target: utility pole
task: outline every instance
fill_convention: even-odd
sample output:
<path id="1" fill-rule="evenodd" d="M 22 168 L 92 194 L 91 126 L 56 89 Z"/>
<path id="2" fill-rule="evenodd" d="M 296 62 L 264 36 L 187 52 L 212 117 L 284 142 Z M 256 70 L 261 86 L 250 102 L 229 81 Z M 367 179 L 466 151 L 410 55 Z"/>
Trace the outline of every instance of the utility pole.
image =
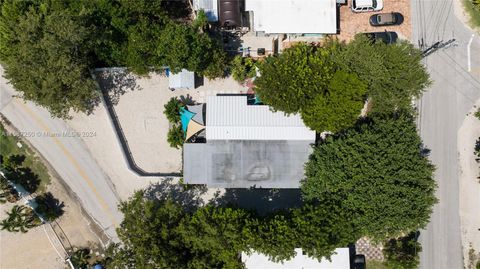
<path id="1" fill-rule="evenodd" d="M 448 48 L 454 41 L 455 43 L 455 39 L 451 39 L 445 42 L 443 40 L 435 43 L 431 46 L 426 49 L 422 52 L 422 57 L 424 58 L 428 56 L 433 53 L 439 49 L 444 48 Z"/>

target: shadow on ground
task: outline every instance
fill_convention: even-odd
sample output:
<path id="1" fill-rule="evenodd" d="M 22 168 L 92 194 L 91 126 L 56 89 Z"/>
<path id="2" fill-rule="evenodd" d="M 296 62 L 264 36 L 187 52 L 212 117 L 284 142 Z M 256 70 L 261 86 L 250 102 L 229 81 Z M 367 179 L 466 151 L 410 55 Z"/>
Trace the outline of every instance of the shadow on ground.
<path id="1" fill-rule="evenodd" d="M 130 72 L 126 69 L 113 69 L 106 71 L 101 71 L 96 73 L 96 79 L 100 87 L 103 91 L 107 92 L 109 97 L 110 101 L 113 105 L 117 105 L 119 101 L 121 96 L 130 91 L 141 90 L 141 86 L 137 85 L 136 76 Z"/>
<path id="2" fill-rule="evenodd" d="M 242 208 L 256 210 L 261 215 L 265 215 L 272 212 L 293 208 L 297 208 L 303 206 L 300 189 L 259 189 L 252 188 L 248 189 L 226 189 L 225 193 L 219 195 L 209 202 L 219 206 L 236 206 Z"/>
<path id="3" fill-rule="evenodd" d="M 161 182 L 152 184 L 145 190 L 144 194 L 147 198 L 152 199 L 162 200 L 171 199 L 181 205 L 189 211 L 195 210 L 197 208 L 205 204 L 202 197 L 208 190 L 205 186 L 200 186 L 200 185 L 185 187 L 185 185 L 174 183 L 172 178 L 167 178 Z"/>

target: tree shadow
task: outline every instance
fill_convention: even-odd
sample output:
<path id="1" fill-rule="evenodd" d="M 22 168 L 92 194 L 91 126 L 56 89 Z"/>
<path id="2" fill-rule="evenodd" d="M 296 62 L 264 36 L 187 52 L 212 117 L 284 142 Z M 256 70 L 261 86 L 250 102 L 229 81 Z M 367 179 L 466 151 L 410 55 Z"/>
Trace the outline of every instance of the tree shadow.
<path id="1" fill-rule="evenodd" d="M 34 193 L 38 188 L 40 184 L 40 180 L 37 174 L 34 173 L 30 168 L 26 167 L 23 167 L 19 168 L 10 174 L 11 178 L 11 180 L 17 184 L 21 185 L 24 189 L 30 193 Z"/>
<path id="2" fill-rule="evenodd" d="M 121 96 L 130 91 L 141 90 L 141 87 L 137 84 L 135 75 L 126 69 L 112 69 L 110 70 L 100 71 L 95 74 L 96 79 L 99 84 L 100 88 L 106 91 L 109 97 L 110 101 L 113 105 L 117 105 Z"/>
<path id="3" fill-rule="evenodd" d="M 63 215 L 65 211 L 64 212 L 64 207 L 65 207 L 64 203 L 55 198 L 51 192 L 48 192 L 43 194 L 36 197 L 35 200 L 37 202 L 38 206 L 36 210 L 37 210 L 37 212 L 44 216 L 47 220 L 52 221 Z"/>
<path id="4" fill-rule="evenodd" d="M 303 206 L 303 202 L 301 196 L 301 189 L 263 189 L 252 188 L 248 189 L 227 189 L 223 195 L 217 193 L 216 197 L 208 202 L 217 206 L 234 206 L 255 211 L 260 215 L 264 216 L 273 212 L 284 211 L 293 208 L 298 208 Z"/>
<path id="5" fill-rule="evenodd" d="M 165 200 L 170 199 L 179 204 L 183 206 L 186 210 L 191 212 L 205 204 L 201 196 L 206 193 L 208 189 L 205 185 L 186 186 L 182 184 L 174 183 L 172 178 L 167 178 L 161 182 L 153 184 L 146 188 L 144 193 L 145 197 L 150 199 Z"/>
<path id="6" fill-rule="evenodd" d="M 196 103 L 193 99 L 188 93 L 185 97 L 185 95 L 181 95 L 179 98 L 181 103 L 184 105 L 195 105 Z"/>

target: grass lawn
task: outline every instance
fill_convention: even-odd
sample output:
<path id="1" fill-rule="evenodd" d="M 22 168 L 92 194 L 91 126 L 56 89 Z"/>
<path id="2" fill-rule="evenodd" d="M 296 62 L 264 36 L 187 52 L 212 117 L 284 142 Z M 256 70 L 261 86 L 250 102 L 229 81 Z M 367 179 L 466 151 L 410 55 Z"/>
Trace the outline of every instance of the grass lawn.
<path id="1" fill-rule="evenodd" d="M 25 155 L 25 160 L 23 164 L 24 167 L 28 167 L 37 175 L 40 180 L 40 184 L 37 193 L 46 191 L 46 186 L 50 183 L 50 179 L 51 180 L 46 167 L 38 156 L 36 156 L 35 152 L 31 149 L 17 137 L 13 136 L 7 134 L 3 125 L 0 123 L 0 151 L 1 155 L 6 156 L 16 154 L 21 155 Z M 22 142 L 22 149 L 17 146 L 17 142 Z"/>
<path id="2" fill-rule="evenodd" d="M 463 0 L 463 5 L 470 17 L 470 24 L 475 27 L 480 27 L 480 6 L 476 6 L 473 4 L 473 0 Z"/>
<path id="3" fill-rule="evenodd" d="M 379 261 L 375 260 L 367 260 L 366 263 L 366 268 L 371 269 L 391 269 L 385 265 L 384 262 Z"/>

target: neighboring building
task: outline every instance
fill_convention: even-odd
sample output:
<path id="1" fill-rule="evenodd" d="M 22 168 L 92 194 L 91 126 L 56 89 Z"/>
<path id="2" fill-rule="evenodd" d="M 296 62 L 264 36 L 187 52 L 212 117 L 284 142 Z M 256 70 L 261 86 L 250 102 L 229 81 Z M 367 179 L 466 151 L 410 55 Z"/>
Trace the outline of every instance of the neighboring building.
<path id="1" fill-rule="evenodd" d="M 245 10 L 250 11 L 249 16 L 254 31 L 258 32 L 262 32 L 270 34 L 335 34 L 337 31 L 337 7 L 336 0 L 271 0 L 267 1 L 263 0 L 245 0 Z"/>
<path id="2" fill-rule="evenodd" d="M 182 69 L 181 72 L 173 74 L 173 73 L 169 75 L 169 89 L 173 90 L 180 89 L 194 89 L 195 87 L 195 76 L 194 72 L 189 71 L 185 69 Z"/>
<path id="3" fill-rule="evenodd" d="M 217 0 L 193 0 L 193 8 L 195 11 L 204 10 L 205 13 L 207 17 L 208 22 L 217 22 L 218 20 L 218 5 Z"/>
<path id="4" fill-rule="evenodd" d="M 312 151 L 312 145 L 315 141 L 316 133 L 306 127 L 299 115 L 287 115 L 282 112 L 272 112 L 268 106 L 248 104 L 246 95 L 238 96 L 209 96 L 206 105 L 205 134 L 206 143 L 185 143 L 183 148 L 184 152 L 184 179 L 187 184 L 206 184 L 212 187 L 237 188 L 259 187 L 268 188 L 298 188 L 301 180 L 304 176 L 304 165 Z"/>
<path id="5" fill-rule="evenodd" d="M 352 268 L 350 264 L 351 257 L 349 248 L 337 248 L 334 255 L 331 256 L 330 261 L 324 258 L 320 262 L 316 259 L 308 257 L 307 255 L 303 255 L 301 248 L 295 248 L 296 256 L 290 260 L 282 262 L 284 263 L 270 261 L 267 256 L 264 255 L 257 252 L 253 252 L 249 255 L 245 253 L 242 253 L 242 260 L 245 264 L 246 269 L 254 269 L 258 268 L 267 269 L 348 269 Z"/>

